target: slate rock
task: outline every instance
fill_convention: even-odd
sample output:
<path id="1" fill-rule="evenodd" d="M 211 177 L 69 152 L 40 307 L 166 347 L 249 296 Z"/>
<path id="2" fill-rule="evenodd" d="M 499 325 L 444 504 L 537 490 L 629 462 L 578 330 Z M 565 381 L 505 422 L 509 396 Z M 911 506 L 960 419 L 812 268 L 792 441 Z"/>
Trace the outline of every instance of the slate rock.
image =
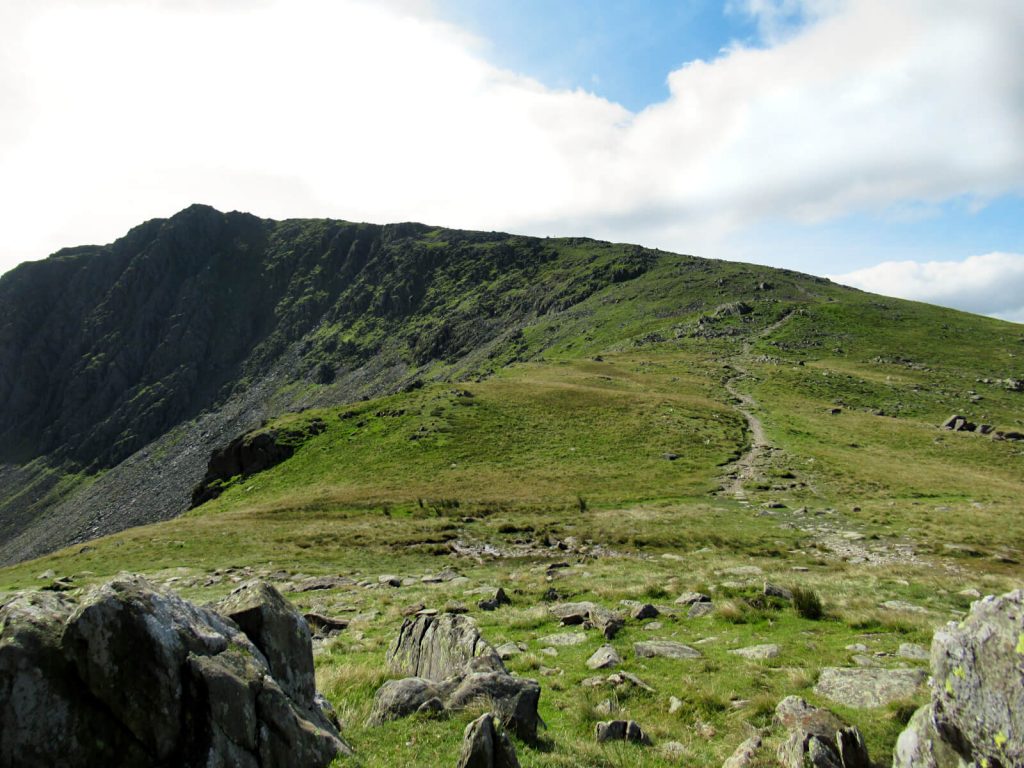
<path id="1" fill-rule="evenodd" d="M 590 657 L 586 663 L 587 667 L 594 670 L 612 668 L 617 666 L 622 663 L 622 659 L 613 647 L 609 645 L 603 645 Z"/>
<path id="2" fill-rule="evenodd" d="M 411 677 L 403 679 L 387 681 L 376 691 L 370 718 L 372 724 L 380 724 L 386 721 L 402 718 L 419 711 L 428 701 L 435 699 L 442 701 L 446 695 L 444 684 L 418 677 Z"/>
<path id="3" fill-rule="evenodd" d="M 795 696 L 788 696 L 776 706 L 775 723 L 787 730 L 788 734 L 777 750 L 778 763 L 786 768 L 872 768 L 861 734 L 855 727 L 846 725 L 838 716 L 828 710 L 811 706 L 804 700 Z"/>
<path id="4" fill-rule="evenodd" d="M 493 711 L 520 738 L 529 742 L 535 741 L 538 728 L 542 722 L 538 712 L 538 707 L 541 690 L 537 681 L 512 676 L 503 671 L 472 673 L 463 678 L 447 698 L 445 704 L 447 709 L 457 711 L 482 702 L 488 702 Z"/>
<path id="5" fill-rule="evenodd" d="M 492 713 L 485 713 L 465 727 L 461 752 L 456 768 L 519 768 L 520 765 L 513 744 Z"/>
<path id="6" fill-rule="evenodd" d="M 659 610 L 653 605 L 648 603 L 644 603 L 633 607 L 630 613 L 631 617 L 635 620 L 639 620 L 652 619 L 658 617 L 660 614 Z"/>
<path id="7" fill-rule="evenodd" d="M 774 644 L 763 644 L 727 651 L 731 654 L 739 656 L 751 660 L 765 660 L 775 658 L 779 655 L 780 649 L 778 645 Z"/>
<path id="8" fill-rule="evenodd" d="M 755 758 L 762 745 L 762 740 L 760 736 L 755 734 L 740 744 L 729 757 L 723 763 L 722 768 L 748 768 L 752 765 Z"/>
<path id="9" fill-rule="evenodd" d="M 609 741 L 627 741 L 649 746 L 652 742 L 649 737 L 634 720 L 614 720 L 605 722 L 600 722 L 595 725 L 596 742 L 601 743 Z"/>
<path id="10" fill-rule="evenodd" d="M 675 659 L 694 659 L 699 658 L 703 655 L 696 649 L 678 642 L 667 640 L 640 641 L 634 644 L 634 651 L 636 656 L 645 658 L 660 657 Z"/>
<path id="11" fill-rule="evenodd" d="M 1024 667 L 1024 590 L 1018 590 L 999 597 L 988 597 L 974 603 L 968 617 L 961 623 L 951 623 L 934 634 L 931 652 L 931 695 L 929 704 L 916 714 L 898 741 L 894 761 L 895 768 L 945 768 L 961 764 L 999 766 L 1024 765 L 1024 687 L 1021 683 L 1021 671 Z"/>
<path id="12" fill-rule="evenodd" d="M 814 689 L 815 693 L 837 703 L 854 708 L 875 708 L 884 706 L 893 701 L 910 697 L 926 681 L 927 673 L 922 669 L 888 669 L 872 667 L 838 668 L 824 668 L 819 675 L 818 682 Z"/>
<path id="13" fill-rule="evenodd" d="M 680 605 L 691 605 L 695 603 L 710 603 L 711 599 L 708 595 L 697 592 L 685 592 L 676 598 L 675 604 Z"/>
<path id="14" fill-rule="evenodd" d="M 277 682 L 290 697 L 298 701 L 311 702 L 315 694 L 315 681 L 310 630 L 306 621 L 274 587 L 264 582 L 250 581 L 239 586 L 213 607 L 217 612 L 232 619 L 264 655 Z"/>
<path id="15" fill-rule="evenodd" d="M 504 671 L 504 666 L 495 650 L 482 638 L 474 620 L 468 616 L 453 614 L 421 615 L 406 618 L 401 626 L 398 636 L 386 653 L 386 666 L 392 674 L 438 681 L 465 673 L 472 661 L 477 667 Z"/>

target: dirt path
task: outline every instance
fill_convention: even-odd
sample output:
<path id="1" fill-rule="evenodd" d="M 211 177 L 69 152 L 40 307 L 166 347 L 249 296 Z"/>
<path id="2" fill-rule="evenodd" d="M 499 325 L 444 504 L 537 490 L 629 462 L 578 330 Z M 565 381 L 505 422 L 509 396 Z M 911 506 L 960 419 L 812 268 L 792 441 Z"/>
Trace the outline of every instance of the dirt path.
<path id="1" fill-rule="evenodd" d="M 730 361 L 733 373 L 724 384 L 727 391 L 740 402 L 734 406 L 742 415 L 747 425 L 750 439 L 747 451 L 731 465 L 723 493 L 742 499 L 746 497 L 744 486 L 756 478 L 758 471 L 757 466 L 766 456 L 771 449 L 761 421 L 756 414 L 757 403 L 752 396 L 736 388 L 736 383 L 750 375 L 744 363 L 748 361 L 755 340 L 767 337 L 783 326 L 793 315 L 795 311 L 791 311 L 743 343 L 740 355 Z"/>

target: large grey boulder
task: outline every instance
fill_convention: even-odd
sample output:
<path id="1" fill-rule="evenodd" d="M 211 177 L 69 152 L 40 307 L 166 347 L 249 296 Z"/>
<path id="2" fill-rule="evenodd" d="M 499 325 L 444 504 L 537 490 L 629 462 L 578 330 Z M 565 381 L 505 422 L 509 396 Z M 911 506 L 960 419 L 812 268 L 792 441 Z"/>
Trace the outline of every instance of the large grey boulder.
<path id="1" fill-rule="evenodd" d="M 999 597 L 989 597 L 974 603 L 967 619 L 960 623 L 951 623 L 934 634 L 931 651 L 931 695 L 929 704 L 917 712 L 897 742 L 893 765 L 897 768 L 953 768 L 963 763 L 994 768 L 1024 765 L 1024 591 L 1018 590 Z"/>
<path id="2" fill-rule="evenodd" d="M 873 667 L 857 667 L 855 668 L 826 668 L 821 671 L 818 682 L 814 689 L 815 693 L 843 705 L 855 708 L 875 708 L 885 706 L 891 702 L 913 696 L 927 678 L 926 670 L 915 668 L 888 669 Z"/>
<path id="3" fill-rule="evenodd" d="M 474 620 L 468 616 L 456 614 L 420 615 L 404 619 L 397 638 L 387 651 L 386 661 L 389 672 L 398 675 L 419 677 L 438 682 L 463 673 L 470 667 L 477 670 L 506 670 L 494 648 L 482 638 Z"/>
<path id="4" fill-rule="evenodd" d="M 394 643 L 388 648 L 386 660 L 390 672 L 410 677 L 386 682 L 376 693 L 371 722 L 378 723 L 423 711 L 429 704 L 431 712 L 460 710 L 485 702 L 519 737 L 529 741 L 535 740 L 538 726 L 542 723 L 538 711 L 540 687 L 536 681 L 510 675 L 493 647 L 482 638 L 473 619 L 463 615 L 420 615 L 405 620 Z"/>
<path id="5" fill-rule="evenodd" d="M 499 727 L 495 717 L 492 713 L 485 713 L 468 725 L 465 730 L 463 744 L 457 768 L 521 768 L 514 747 L 508 736 Z"/>
<path id="6" fill-rule="evenodd" d="M 274 587 L 264 582 L 249 581 L 236 588 L 225 598 L 213 606 L 218 613 L 233 620 L 264 655 L 277 682 L 288 695 L 298 701 L 310 701 L 315 694 L 315 679 L 312 651 L 312 641 L 308 623 Z"/>
<path id="7" fill-rule="evenodd" d="M 0 766 L 178 765 L 183 766 L 324 766 L 350 749 L 316 706 L 313 689 L 287 692 L 276 681 L 270 664 L 260 649 L 231 620 L 187 601 L 136 576 L 124 576 L 75 598 L 23 594 L 0 609 Z M 307 658 L 280 658 L 281 671 L 311 667 L 311 649 L 306 649 Z M 284 604 L 300 622 L 302 616 Z"/>
<path id="8" fill-rule="evenodd" d="M 860 731 L 856 727 L 847 725 L 837 716 L 828 710 L 812 706 L 798 696 L 788 696 L 776 706 L 775 723 L 787 729 L 787 738 L 778 746 L 777 759 L 782 768 L 872 768 Z"/>

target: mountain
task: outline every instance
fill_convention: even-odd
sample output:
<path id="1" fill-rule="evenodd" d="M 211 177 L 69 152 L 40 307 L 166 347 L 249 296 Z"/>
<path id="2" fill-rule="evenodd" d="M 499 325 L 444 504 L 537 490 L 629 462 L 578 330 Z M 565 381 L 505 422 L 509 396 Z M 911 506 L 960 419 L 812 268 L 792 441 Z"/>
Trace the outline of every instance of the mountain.
<path id="1" fill-rule="evenodd" d="M 373 723 L 375 693 L 386 680 L 385 655 L 411 613 L 468 612 L 514 674 L 541 680 L 540 713 L 549 729 L 537 745 L 516 742 L 524 763 L 540 765 L 720 764 L 754 729 L 765 739 L 756 764 L 767 764 L 789 736 L 773 719 L 777 704 L 792 694 L 833 709 L 859 728 L 873 758 L 883 761 L 916 707 L 926 703 L 926 647 L 935 628 L 965 616 L 973 599 L 1019 587 L 1024 537 L 1019 501 L 1024 488 L 1024 326 L 941 308 L 872 295 L 807 275 L 579 238 L 547 239 L 448 230 L 413 224 L 379 226 L 322 220 L 272 221 L 194 206 L 169 219 L 144 223 L 113 244 L 65 250 L 0 277 L 0 556 L 0 605 L 21 589 L 75 591 L 130 570 L 201 603 L 220 598 L 254 577 L 277 585 L 322 634 L 314 647 L 318 685 L 344 721 L 344 733 L 366 766 L 453 764 L 472 710 Z M 595 723 L 617 717 L 638 720 L 657 747 L 595 743 Z M 563 620 L 568 603 L 594 604 L 593 615 L 623 618 L 619 634 Z M 613 645 L 625 677 L 587 666 L 604 644 Z M 491 600 L 500 586 L 511 605 Z"/>

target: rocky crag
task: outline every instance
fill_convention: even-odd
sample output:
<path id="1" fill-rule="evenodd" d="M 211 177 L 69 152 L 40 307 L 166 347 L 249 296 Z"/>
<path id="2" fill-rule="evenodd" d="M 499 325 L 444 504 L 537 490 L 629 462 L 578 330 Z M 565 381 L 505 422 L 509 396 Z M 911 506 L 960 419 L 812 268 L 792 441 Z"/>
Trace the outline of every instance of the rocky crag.
<path id="1" fill-rule="evenodd" d="M 74 598 L 57 592 L 24 593 L 0 606 L 0 766 L 26 768 L 37 766 L 242 766 L 249 768 L 328 765 L 337 755 L 352 752 L 340 736 L 330 708 L 315 692 L 311 636 L 304 620 L 275 589 L 259 582 L 244 583 L 217 605 L 203 609 L 137 576 L 125 576 Z"/>

